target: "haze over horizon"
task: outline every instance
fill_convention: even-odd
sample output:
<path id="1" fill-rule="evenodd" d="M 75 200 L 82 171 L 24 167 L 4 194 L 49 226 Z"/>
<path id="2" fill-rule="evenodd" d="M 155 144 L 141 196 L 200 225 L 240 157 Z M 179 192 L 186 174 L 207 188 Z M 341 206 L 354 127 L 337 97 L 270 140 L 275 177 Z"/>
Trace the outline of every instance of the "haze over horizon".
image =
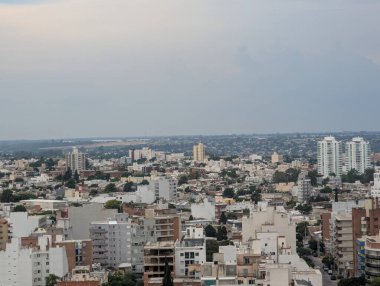
<path id="1" fill-rule="evenodd" d="M 194 135 L 308 132 L 329 132 L 345 130 L 379 131 L 376 115 L 380 100 L 380 2 L 372 0 L 323 0 L 319 1 L 299 0 L 195 0 L 191 1 L 175 0 L 148 1 L 144 0 L 88 0 L 64 0 L 44 1 L 0 0 L 0 88 L 1 112 L 0 140 L 18 139 L 157 136 L 166 135 Z"/>

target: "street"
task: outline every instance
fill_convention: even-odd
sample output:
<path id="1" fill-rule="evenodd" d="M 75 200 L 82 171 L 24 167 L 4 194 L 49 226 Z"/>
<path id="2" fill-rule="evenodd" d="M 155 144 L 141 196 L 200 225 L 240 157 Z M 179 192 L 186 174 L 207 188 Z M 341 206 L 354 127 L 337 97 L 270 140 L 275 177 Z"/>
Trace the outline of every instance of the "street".
<path id="1" fill-rule="evenodd" d="M 312 260 L 316 266 L 320 267 L 320 270 L 322 274 L 322 285 L 325 286 L 337 286 L 338 281 L 337 280 L 333 281 L 330 279 L 330 275 L 328 275 L 327 271 L 324 271 L 323 268 L 324 265 L 323 264 L 321 261 L 321 258 L 313 257 L 311 257 Z"/>

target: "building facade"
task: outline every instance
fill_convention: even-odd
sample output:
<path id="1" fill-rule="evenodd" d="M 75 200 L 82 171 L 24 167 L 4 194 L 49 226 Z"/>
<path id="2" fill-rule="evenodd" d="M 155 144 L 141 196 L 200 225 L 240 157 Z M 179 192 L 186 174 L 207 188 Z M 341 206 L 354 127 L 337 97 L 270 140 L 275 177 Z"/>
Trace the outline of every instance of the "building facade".
<path id="1" fill-rule="evenodd" d="M 205 158 L 205 147 L 203 143 L 198 143 L 198 144 L 193 146 L 193 160 L 197 162 L 204 162 Z"/>
<path id="2" fill-rule="evenodd" d="M 123 263 L 131 263 L 131 225 L 127 214 L 115 214 L 115 220 L 92 222 L 90 225 L 90 237 L 93 242 L 93 263 L 99 263 L 103 266 L 108 267 L 117 267 Z"/>
<path id="3" fill-rule="evenodd" d="M 354 137 L 351 141 L 346 143 L 346 170 L 349 171 L 353 169 L 357 170 L 362 175 L 365 171 L 365 170 L 371 167 L 371 161 L 370 154 L 371 154 L 369 142 L 365 141 L 362 137 Z"/>
<path id="4" fill-rule="evenodd" d="M 66 166 L 67 170 L 69 167 L 73 173 L 76 171 L 78 172 L 86 170 L 86 154 L 79 151 L 78 148 L 73 148 L 72 151 L 67 154 L 66 155 Z"/>
<path id="5" fill-rule="evenodd" d="M 342 143 L 338 141 L 333 137 L 329 136 L 318 142 L 317 147 L 318 171 L 319 174 L 327 178 L 330 174 L 334 174 L 337 176 L 341 176 L 342 172 Z"/>

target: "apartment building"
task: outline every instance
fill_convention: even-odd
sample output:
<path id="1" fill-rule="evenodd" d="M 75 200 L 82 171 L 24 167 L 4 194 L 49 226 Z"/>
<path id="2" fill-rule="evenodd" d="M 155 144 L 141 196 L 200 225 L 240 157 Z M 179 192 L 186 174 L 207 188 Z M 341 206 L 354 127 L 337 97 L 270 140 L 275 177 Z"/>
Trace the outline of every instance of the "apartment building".
<path id="1" fill-rule="evenodd" d="M 205 148 L 204 144 L 200 143 L 197 143 L 199 144 L 193 146 L 193 160 L 197 162 L 204 162 L 205 160 Z"/>
<path id="2" fill-rule="evenodd" d="M 332 218 L 331 225 L 331 235 L 330 233 L 332 252 L 337 268 L 338 274 L 347 277 L 352 276 L 354 271 L 353 254 L 353 242 L 352 219 L 352 212 L 341 212 L 336 215 Z"/>
<path id="3" fill-rule="evenodd" d="M 90 225 L 90 237 L 93 242 L 93 263 L 99 263 L 105 267 L 117 267 L 123 263 L 131 263 L 131 224 L 128 218 L 128 214 L 115 214 L 115 218 L 113 220 L 92 222 Z"/>
<path id="4" fill-rule="evenodd" d="M 92 240 L 88 239 L 89 240 L 69 240 L 57 242 L 56 241 L 55 245 L 65 248 L 68 261 L 68 269 L 71 273 L 73 269 L 78 266 L 87 266 L 91 267 L 93 263 L 93 257 L 92 259 L 93 253 Z"/>
<path id="5" fill-rule="evenodd" d="M 6 245 L 9 239 L 9 235 L 8 231 L 9 226 L 8 225 L 8 221 L 4 219 L 0 219 L 0 251 L 2 251 L 6 249 Z"/>
<path id="6" fill-rule="evenodd" d="M 375 278 L 380 277 L 380 237 L 378 234 L 377 236 L 371 237 L 367 237 L 365 243 L 365 275 L 367 280 L 370 281 Z"/>
<path id="7" fill-rule="evenodd" d="M 349 171 L 353 169 L 357 170 L 362 175 L 365 171 L 365 170 L 371 167 L 371 157 L 370 159 L 371 152 L 369 142 L 365 141 L 362 137 L 354 137 L 351 141 L 346 143 L 346 170 Z"/>
<path id="8" fill-rule="evenodd" d="M 143 222 L 144 228 L 145 241 L 150 242 L 175 241 L 181 238 L 181 220 L 179 215 L 156 215 L 155 209 L 145 209 L 145 217 Z"/>
<path id="9" fill-rule="evenodd" d="M 13 238 L 10 243 L 7 244 L 5 251 L 0 251 L 0 285 L 45 286 L 45 279 L 49 274 L 53 274 L 59 277 L 65 277 L 68 273 L 68 265 L 66 253 L 64 247 L 53 247 L 51 243 L 52 240 L 50 236 L 43 236 L 38 238 L 38 242 L 37 245 L 26 246 L 21 244 L 21 238 Z"/>
<path id="10" fill-rule="evenodd" d="M 363 207 L 354 207 L 352 210 L 352 227 L 353 233 L 354 251 L 354 268 L 357 269 L 358 267 L 357 255 L 355 255 L 357 253 L 356 244 L 357 239 L 364 236 L 374 236 L 379 234 L 380 226 L 380 208 L 378 198 L 372 198 L 365 200 Z"/>
<path id="11" fill-rule="evenodd" d="M 174 268 L 174 256 L 175 250 L 174 241 L 162 241 L 160 242 L 147 242 L 144 248 L 144 286 L 153 285 L 162 285 L 162 280 L 164 276 L 165 272 L 165 266 L 167 262 L 171 272 L 173 272 Z"/>
<path id="12" fill-rule="evenodd" d="M 204 230 L 202 226 L 198 227 L 187 227 L 185 236 L 181 240 L 177 240 L 175 244 L 175 275 L 177 278 L 181 277 L 194 278 L 198 278 L 195 271 L 189 271 L 189 267 L 196 265 L 200 266 L 201 265 L 206 262 L 206 242 L 204 234 Z"/>
<path id="13" fill-rule="evenodd" d="M 166 176 L 162 176 L 158 177 L 155 177 L 151 178 L 150 182 L 149 187 L 150 190 L 154 191 L 155 197 L 156 200 L 165 199 L 163 200 L 170 201 L 176 199 L 177 195 L 177 182 L 178 181 L 173 178 Z"/>
<path id="14" fill-rule="evenodd" d="M 328 177 L 330 174 L 334 174 L 337 176 L 341 176 L 342 172 L 342 143 L 331 136 L 325 138 L 317 143 L 317 151 L 318 169 L 318 173 L 324 177 Z"/>
<path id="15" fill-rule="evenodd" d="M 281 247 L 285 250 L 290 254 L 296 254 L 296 226 L 291 217 L 283 208 L 269 206 L 262 210 L 258 209 L 250 213 L 250 217 L 242 217 L 242 243 L 247 242 L 251 240 L 258 239 L 257 233 L 260 233 L 264 236 L 265 233 L 273 233 L 278 237 L 282 237 L 287 238 L 281 242 Z"/>
<path id="16" fill-rule="evenodd" d="M 76 148 L 74 147 L 71 152 L 67 153 L 66 156 L 66 166 L 67 170 L 69 167 L 73 173 L 76 171 L 79 173 L 80 172 L 86 170 L 86 154 L 79 151 L 78 148 Z"/>
<path id="17" fill-rule="evenodd" d="M 374 198 L 379 198 L 380 196 L 380 172 L 376 172 L 375 174 L 374 172 L 374 183 L 372 187 L 371 185 L 370 196 Z"/>

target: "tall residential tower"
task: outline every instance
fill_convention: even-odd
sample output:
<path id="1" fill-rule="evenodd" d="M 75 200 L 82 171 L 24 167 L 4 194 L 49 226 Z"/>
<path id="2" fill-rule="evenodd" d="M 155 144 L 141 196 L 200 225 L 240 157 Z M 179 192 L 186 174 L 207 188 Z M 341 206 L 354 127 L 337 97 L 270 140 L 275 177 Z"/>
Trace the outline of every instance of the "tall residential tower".
<path id="1" fill-rule="evenodd" d="M 354 137 L 351 141 L 346 143 L 346 168 L 348 172 L 353 169 L 357 170 L 360 174 L 364 174 L 365 170 L 371 167 L 370 151 L 370 147 L 369 142 L 365 141 L 362 137 Z"/>
<path id="2" fill-rule="evenodd" d="M 326 177 L 332 174 L 334 174 L 339 177 L 342 173 L 342 143 L 331 136 L 329 136 L 318 142 L 317 148 L 318 168 L 318 173 Z"/>
<path id="3" fill-rule="evenodd" d="M 205 148 L 204 144 L 200 143 L 198 144 L 193 146 L 193 160 L 199 162 L 204 162 L 205 158 Z"/>
<path id="4" fill-rule="evenodd" d="M 67 154 L 66 155 L 66 167 L 71 169 L 72 173 L 73 172 L 77 171 L 78 173 L 86 169 L 86 154 L 81 152 L 76 148 L 73 148 L 72 152 L 70 152 Z"/>

